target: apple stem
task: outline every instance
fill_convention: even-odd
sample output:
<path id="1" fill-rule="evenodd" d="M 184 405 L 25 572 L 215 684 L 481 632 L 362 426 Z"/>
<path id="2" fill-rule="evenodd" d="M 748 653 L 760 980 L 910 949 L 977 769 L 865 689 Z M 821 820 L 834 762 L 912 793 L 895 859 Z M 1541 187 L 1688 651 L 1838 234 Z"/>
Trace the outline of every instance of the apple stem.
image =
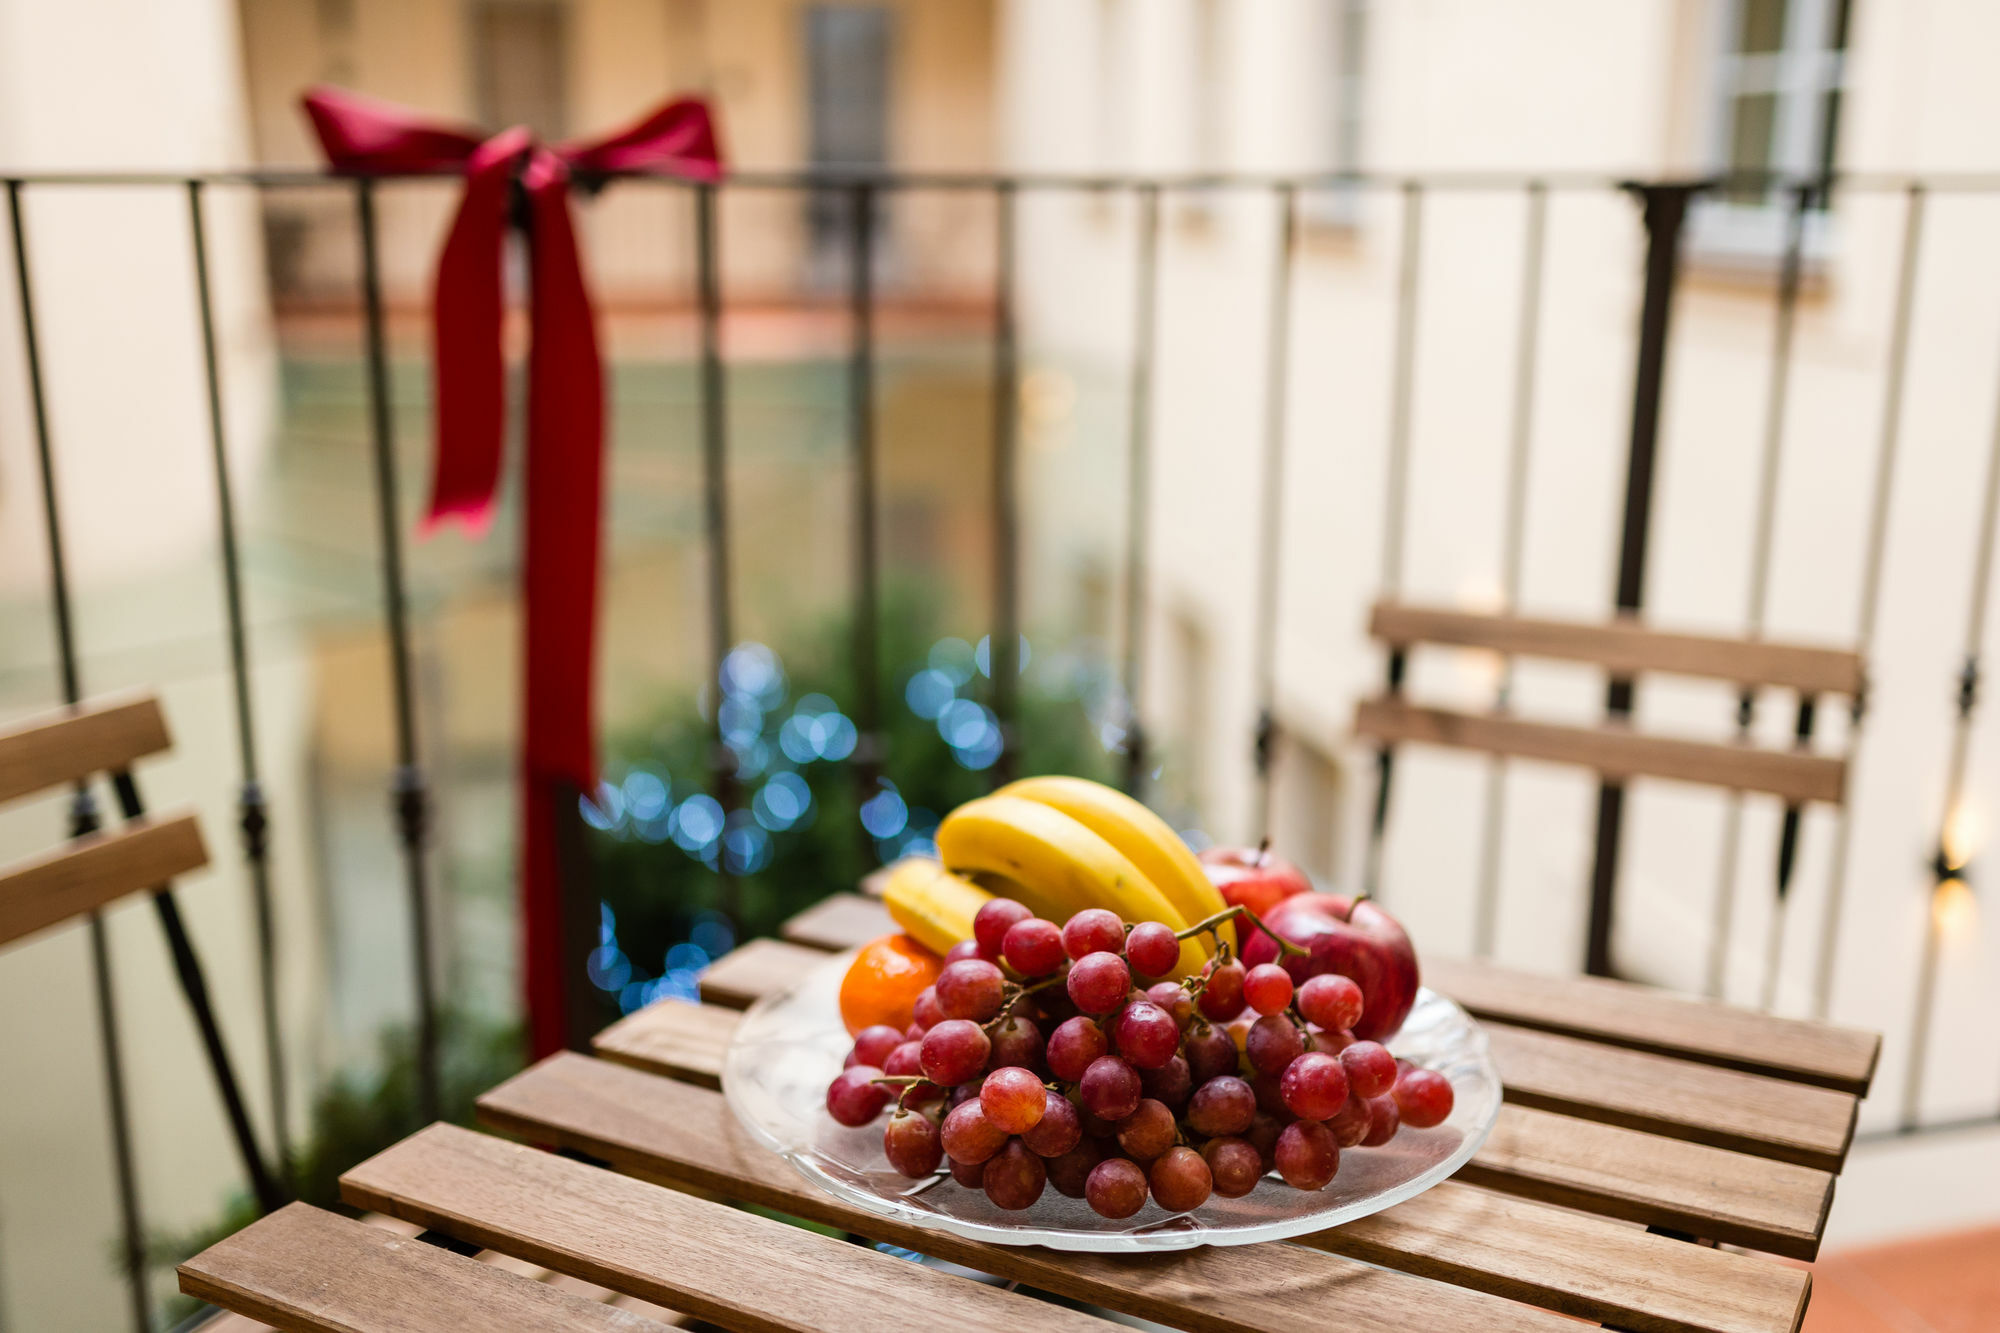
<path id="1" fill-rule="evenodd" d="M 1373 895 L 1367 891 L 1351 899 L 1346 913 L 1341 919 L 1345 921 L 1351 921 L 1354 910 L 1364 903 L 1370 901 Z"/>
<path id="2" fill-rule="evenodd" d="M 1271 836 L 1267 833 L 1261 840 L 1258 848 L 1256 865 L 1260 868 L 1268 864 L 1270 857 Z"/>
<path id="3" fill-rule="evenodd" d="M 1176 940 L 1184 940 L 1202 933 L 1212 933 L 1224 922 L 1240 917 L 1247 918 L 1254 928 L 1269 936 L 1278 943 L 1283 955 L 1306 956 L 1309 951 L 1283 938 L 1264 924 L 1254 911 L 1243 905 L 1235 905 L 1227 908 L 1176 933 Z"/>

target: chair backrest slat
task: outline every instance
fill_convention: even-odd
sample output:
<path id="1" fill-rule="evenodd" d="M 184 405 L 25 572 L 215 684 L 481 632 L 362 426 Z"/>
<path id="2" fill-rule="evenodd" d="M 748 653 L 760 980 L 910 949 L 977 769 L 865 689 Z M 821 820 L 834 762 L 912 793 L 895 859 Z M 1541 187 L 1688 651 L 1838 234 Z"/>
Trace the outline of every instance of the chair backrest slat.
<path id="1" fill-rule="evenodd" d="M 1592 768 L 1609 779 L 1649 776 L 1743 791 L 1765 792 L 1798 804 L 1812 802 L 1843 803 L 1847 763 L 1842 759 L 1795 751 L 1766 750 L 1747 745 L 1652 736 L 1621 726 L 1580 727 L 1419 706 L 1390 697 L 1359 702 L 1354 725 L 1358 735 L 1389 743 L 1415 742 Z"/>
<path id="2" fill-rule="evenodd" d="M 164 716 L 156 696 L 148 696 L 72 708 L 0 732 L 0 802 L 9 801 L 52 787 L 129 767 L 138 758 L 167 750 L 171 743 Z"/>
<path id="3" fill-rule="evenodd" d="M 1370 636 L 1397 648 L 1428 644 L 1486 649 L 1506 655 L 1585 662 L 1599 666 L 1615 676 L 1649 672 L 1717 679 L 1749 687 L 1789 688 L 1808 694 L 1856 695 L 1863 686 L 1863 658 L 1853 651 L 1756 639 L 1740 639 L 1659 631 L 1627 616 L 1603 623 L 1568 622 L 1380 601 L 1371 609 Z"/>
<path id="4" fill-rule="evenodd" d="M 162 886 L 175 877 L 207 865 L 208 856 L 196 816 L 192 812 L 168 814 L 132 821 L 116 829 L 75 839 L 56 852 L 0 870 L 0 947 L 115 901 L 125 895 Z"/>

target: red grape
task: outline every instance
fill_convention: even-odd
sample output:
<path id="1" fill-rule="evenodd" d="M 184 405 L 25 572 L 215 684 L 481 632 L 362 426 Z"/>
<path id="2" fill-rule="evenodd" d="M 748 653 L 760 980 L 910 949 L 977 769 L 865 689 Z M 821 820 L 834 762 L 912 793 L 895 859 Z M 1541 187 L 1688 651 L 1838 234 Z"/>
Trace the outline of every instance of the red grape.
<path id="1" fill-rule="evenodd" d="M 1211 963 L 1205 972 L 1205 984 L 1197 999 L 1198 1008 L 1206 1017 L 1219 1022 L 1225 1022 L 1236 1017 L 1244 1008 L 1243 986 L 1245 971 L 1240 961 L 1233 959 L 1219 967 Z"/>
<path id="2" fill-rule="evenodd" d="M 856 1034 L 853 1053 L 859 1057 L 856 1063 L 883 1067 L 888 1055 L 905 1040 L 903 1034 L 893 1027 L 878 1024 L 866 1027 Z"/>
<path id="3" fill-rule="evenodd" d="M 1017 1015 L 1012 1015 L 1000 1023 L 992 1034 L 989 1067 L 996 1069 L 1013 1066 L 1039 1072 L 1042 1066 L 1044 1051 L 1043 1039 L 1035 1024 Z"/>
<path id="4" fill-rule="evenodd" d="M 841 1125 L 854 1127 L 866 1124 L 880 1114 L 890 1100 L 891 1090 L 887 1085 L 872 1082 L 882 1076 L 882 1071 L 874 1066 L 858 1065 L 844 1070 L 829 1084 L 826 1095 L 826 1107 L 833 1119 Z"/>
<path id="5" fill-rule="evenodd" d="M 1124 941 L 1125 955 L 1134 972 L 1145 977 L 1164 977 L 1173 970 L 1180 957 L 1180 943 L 1171 927 L 1158 922 L 1144 922 L 1136 924 Z"/>
<path id="6" fill-rule="evenodd" d="M 953 1179 L 959 1184 L 972 1189 L 983 1189 L 984 1162 L 963 1163 L 947 1156 L 945 1162 Z"/>
<path id="7" fill-rule="evenodd" d="M 1084 1198 L 1089 1174 L 1105 1157 L 1103 1148 L 1093 1140 L 1085 1138 L 1067 1153 L 1046 1160 L 1045 1164 L 1049 1183 L 1060 1193 L 1071 1198 Z"/>
<path id="8" fill-rule="evenodd" d="M 1005 935 L 1013 925 L 1032 916 L 1031 910 L 1016 900 L 995 896 L 986 902 L 977 911 L 972 924 L 975 938 L 982 955 L 990 960 L 1001 957 Z"/>
<path id="9" fill-rule="evenodd" d="M 918 1023 L 913 1020 L 903 1032 L 903 1040 L 908 1041 L 920 1041 L 927 1027 Z"/>
<path id="10" fill-rule="evenodd" d="M 949 1091 L 946 1098 L 947 1109 L 954 1109 L 966 1101 L 977 1099 L 980 1086 L 978 1082 L 968 1081 L 952 1087 Z"/>
<path id="11" fill-rule="evenodd" d="M 1093 1168 L 1087 1177 L 1084 1196 L 1089 1206 L 1100 1215 L 1114 1220 L 1129 1217 L 1139 1211 L 1147 1201 L 1150 1186 L 1144 1171 L 1136 1164 L 1122 1157 L 1106 1159 Z"/>
<path id="12" fill-rule="evenodd" d="M 901 1077 L 921 1074 L 921 1043 L 914 1041 L 905 1041 L 894 1049 L 882 1065 L 883 1072 L 888 1075 Z M 917 1091 L 910 1094 L 912 1101 L 936 1094 L 941 1090 L 934 1084 L 918 1084 Z"/>
<path id="13" fill-rule="evenodd" d="M 1337 1055 L 1356 1043 L 1356 1039 L 1351 1031 L 1344 1029 L 1322 1029 L 1316 1032 L 1317 1048 L 1328 1053 Z"/>
<path id="14" fill-rule="evenodd" d="M 1299 1030 L 1285 1014 L 1272 1012 L 1259 1018 L 1251 1025 L 1245 1047 L 1245 1053 L 1253 1067 L 1261 1073 L 1280 1075 L 1303 1052 L 1303 1039 Z"/>
<path id="15" fill-rule="evenodd" d="M 1297 999 L 1301 1014 L 1309 1021 L 1329 1030 L 1351 1029 L 1363 1013 L 1363 995 L 1358 984 L 1348 977 L 1331 973 L 1325 973 L 1309 978 L 1298 988 Z"/>
<path id="16" fill-rule="evenodd" d="M 1314 1121 L 1299 1121 L 1285 1127 L 1278 1138 L 1274 1153 L 1276 1169 L 1287 1184 L 1302 1190 L 1319 1190 L 1334 1178 L 1338 1168 L 1339 1148 L 1331 1133 L 1322 1125 Z"/>
<path id="17" fill-rule="evenodd" d="M 1222 1075 L 1202 1083 L 1193 1093 L 1187 1111 L 1187 1120 L 1190 1127 L 1202 1135 L 1212 1136 L 1240 1134 L 1248 1128 L 1257 1110 L 1256 1098 L 1250 1086 L 1241 1079 L 1231 1075 Z"/>
<path id="18" fill-rule="evenodd" d="M 1138 1069 L 1145 1070 L 1160 1068 L 1175 1056 L 1180 1040 L 1180 1030 L 1169 1013 L 1146 999 L 1127 1004 L 1113 1023 L 1113 1038 L 1119 1054 Z"/>
<path id="19" fill-rule="evenodd" d="M 1106 1141 L 1116 1138 L 1117 1123 L 1097 1115 L 1086 1107 L 1079 1106 L 1079 1115 L 1085 1137 L 1102 1141 Z"/>
<path id="20" fill-rule="evenodd" d="M 1078 1015 L 1061 1023 L 1050 1036 L 1044 1053 L 1049 1069 L 1057 1077 L 1071 1082 L 1080 1079 L 1090 1063 L 1108 1052 L 1109 1044 L 1103 1032 L 1092 1019 Z"/>
<path id="21" fill-rule="evenodd" d="M 933 1082 L 946 1086 L 956 1085 L 977 1077 L 986 1065 L 991 1045 L 989 1038 L 976 1023 L 961 1019 L 948 1019 L 932 1027 L 925 1035 L 920 1047 L 921 1072 Z"/>
<path id="22" fill-rule="evenodd" d="M 1072 963 L 1066 982 L 1067 993 L 1078 1009 L 1086 1013 L 1102 1015 L 1112 1012 L 1124 1001 L 1131 986 L 1130 973 L 1122 958 L 1111 952 L 1095 951 Z"/>
<path id="23" fill-rule="evenodd" d="M 1012 1139 L 994 1156 L 985 1163 L 982 1183 L 988 1198 L 999 1208 L 1016 1211 L 1030 1207 L 1042 1194 L 1046 1179 L 1046 1169 L 1042 1159 L 1031 1152 L 1017 1139 Z"/>
<path id="24" fill-rule="evenodd" d="M 1209 1169 L 1214 1193 L 1225 1198 L 1243 1197 L 1253 1190 L 1265 1170 L 1262 1158 L 1257 1148 L 1243 1138 L 1232 1136 L 1210 1138 L 1201 1151 Z"/>
<path id="25" fill-rule="evenodd" d="M 1132 1113 L 1141 1099 L 1142 1088 L 1139 1076 L 1129 1063 L 1117 1057 L 1105 1056 L 1092 1062 L 1086 1069 L 1078 1084 L 1078 1095 L 1084 1109 L 1105 1120 L 1117 1121 Z"/>
<path id="26" fill-rule="evenodd" d="M 1148 987 L 1145 993 L 1148 1000 L 1170 1013 L 1180 1028 L 1186 1028 L 1194 1012 L 1193 999 L 1180 983 L 1172 981 L 1159 981 Z"/>
<path id="27" fill-rule="evenodd" d="M 1261 1015 L 1276 1015 L 1292 1001 L 1294 984 L 1289 973 L 1276 963 L 1265 963 L 1249 970 L 1244 979 L 1244 996 L 1248 1006 Z"/>
<path id="28" fill-rule="evenodd" d="M 1350 1148 L 1362 1144 L 1369 1132 L 1372 1121 L 1370 1102 L 1357 1094 L 1351 1094 L 1336 1114 L 1325 1122 L 1341 1148 Z"/>
<path id="29" fill-rule="evenodd" d="M 1037 1155 L 1047 1158 L 1062 1156 L 1074 1150 L 1082 1139 L 1081 1118 L 1076 1108 L 1065 1096 L 1044 1088 L 1045 1105 L 1040 1121 L 1021 1134 L 1023 1142 Z"/>
<path id="30" fill-rule="evenodd" d="M 1339 1056 L 1351 1086 L 1357 1095 L 1367 1098 L 1379 1097 L 1389 1092 L 1395 1084 L 1397 1076 L 1397 1064 L 1386 1048 L 1372 1041 L 1359 1041 L 1343 1049 Z"/>
<path id="31" fill-rule="evenodd" d="M 1419 1129 L 1431 1128 L 1441 1123 L 1450 1115 L 1454 1102 L 1454 1094 L 1450 1083 L 1443 1075 L 1431 1070 L 1415 1069 L 1402 1075 L 1394 1086 L 1393 1097 L 1403 1123 Z"/>
<path id="32" fill-rule="evenodd" d="M 1400 1124 L 1400 1113 L 1395 1101 L 1390 1094 L 1367 1099 L 1370 1116 L 1369 1130 L 1362 1140 L 1362 1146 L 1375 1147 L 1388 1143 L 1395 1136 Z"/>
<path id="33" fill-rule="evenodd" d="M 987 1118 L 980 1101 L 976 1098 L 958 1105 L 945 1116 L 941 1126 L 941 1141 L 944 1151 L 955 1161 L 977 1164 L 986 1160 L 999 1151 L 1009 1136 Z"/>
<path id="34" fill-rule="evenodd" d="M 1283 1098 L 1281 1076 L 1257 1072 L 1249 1080 L 1258 1110 L 1289 1120 L 1292 1115 Z"/>
<path id="35" fill-rule="evenodd" d="M 1152 1196 L 1161 1207 L 1171 1213 L 1189 1212 L 1206 1202 L 1213 1190 L 1213 1179 L 1209 1165 L 1201 1154 L 1186 1146 L 1176 1146 L 1169 1149 L 1153 1163 L 1148 1173 Z"/>
<path id="36" fill-rule="evenodd" d="M 1058 971 L 1066 960 L 1061 932 L 1053 923 L 1039 918 L 1029 918 L 1015 923 L 1005 934 L 1001 954 L 1010 967 L 1024 977 L 1037 977 Z"/>
<path id="37" fill-rule="evenodd" d="M 913 1023 L 925 1032 L 946 1018 L 938 998 L 935 985 L 924 987 L 913 1002 Z"/>
<path id="38" fill-rule="evenodd" d="M 1004 1000 L 1006 983 L 1005 977 L 996 965 L 983 959 L 966 959 L 946 965 L 934 984 L 940 1005 L 947 1018 L 984 1022 L 998 1014 Z"/>
<path id="39" fill-rule="evenodd" d="M 1047 1099 L 1047 1091 L 1033 1073 L 1018 1067 L 1005 1067 L 988 1074 L 980 1087 L 979 1100 L 988 1121 L 1008 1134 L 1020 1134 L 1033 1127 L 1042 1117 Z"/>
<path id="40" fill-rule="evenodd" d="M 1070 958 L 1079 961 L 1093 952 L 1120 953 L 1126 944 L 1123 923 L 1115 913 L 1103 908 L 1086 908 L 1069 918 L 1062 930 L 1064 948 Z"/>
<path id="41" fill-rule="evenodd" d="M 976 940 L 962 940 L 952 945 L 944 956 L 944 964 L 947 966 L 963 959 L 986 959 Z"/>
<path id="42" fill-rule="evenodd" d="M 1173 1146 L 1176 1133 L 1175 1119 L 1172 1112 L 1160 1102 L 1150 1099 L 1142 1099 L 1133 1112 L 1119 1122 L 1117 1138 L 1120 1147 L 1127 1155 L 1140 1162 L 1152 1161 Z"/>
<path id="43" fill-rule="evenodd" d="M 1338 1058 L 1323 1053 L 1309 1052 L 1300 1055 L 1287 1067 L 1280 1080 L 1281 1095 L 1288 1109 L 1300 1119 L 1318 1121 L 1327 1119 L 1336 1114 L 1349 1099 L 1348 1079 Z"/>
<path id="44" fill-rule="evenodd" d="M 1184 1057 L 1177 1053 L 1157 1069 L 1141 1070 L 1142 1089 L 1145 1096 L 1156 1099 L 1174 1110 L 1179 1110 L 1187 1104 L 1193 1088 L 1193 1083 L 1189 1067 Z"/>
<path id="45" fill-rule="evenodd" d="M 1194 1082 L 1198 1085 L 1216 1077 L 1235 1074 L 1239 1067 L 1239 1051 L 1227 1032 L 1218 1027 L 1199 1022 L 1184 1038 L 1183 1049 Z"/>
<path id="46" fill-rule="evenodd" d="M 1250 1126 L 1242 1135 L 1243 1139 L 1257 1150 L 1264 1170 L 1269 1170 L 1273 1162 L 1276 1142 L 1288 1120 L 1260 1110 L 1253 1118 Z"/>
<path id="47" fill-rule="evenodd" d="M 899 1109 L 890 1119 L 884 1131 L 884 1151 L 892 1167 L 907 1178 L 921 1178 L 934 1174 L 942 1160 L 943 1152 L 938 1126 L 926 1116 Z"/>

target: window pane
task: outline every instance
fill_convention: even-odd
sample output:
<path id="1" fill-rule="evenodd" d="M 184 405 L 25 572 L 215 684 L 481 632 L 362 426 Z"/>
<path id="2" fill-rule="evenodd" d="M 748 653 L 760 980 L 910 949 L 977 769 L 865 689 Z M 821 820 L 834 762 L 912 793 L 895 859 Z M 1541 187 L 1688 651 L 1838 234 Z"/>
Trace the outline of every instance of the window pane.
<path id="1" fill-rule="evenodd" d="M 1772 138 L 1777 102 L 1776 94 L 1760 93 L 1733 98 L 1732 107 L 1728 169 L 1733 173 L 1754 173 L 1768 170 L 1772 164 Z M 1760 183 L 1732 188 L 1726 196 L 1734 202 L 1755 202 L 1763 198 L 1765 191 Z"/>
<path id="2" fill-rule="evenodd" d="M 1786 0 L 1742 0 L 1740 24 L 1736 49 L 1739 54 L 1773 53 L 1782 50 Z"/>

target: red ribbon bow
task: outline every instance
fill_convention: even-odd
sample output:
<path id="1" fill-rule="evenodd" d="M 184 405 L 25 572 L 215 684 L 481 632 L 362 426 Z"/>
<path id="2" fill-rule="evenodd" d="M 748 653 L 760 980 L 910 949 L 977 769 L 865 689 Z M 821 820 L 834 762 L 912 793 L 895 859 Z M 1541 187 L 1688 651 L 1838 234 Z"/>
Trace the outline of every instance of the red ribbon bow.
<path id="1" fill-rule="evenodd" d="M 561 897 L 554 833 L 563 802 L 594 789 L 596 774 L 592 692 L 602 493 L 603 380 L 594 316 L 566 200 L 572 177 L 638 171 L 714 180 L 722 170 L 709 106 L 699 99 L 675 99 L 625 130 L 593 142 L 545 147 L 524 127 L 485 138 L 389 104 L 322 87 L 302 99 L 328 160 L 337 171 L 372 174 L 418 174 L 463 169 L 464 190 L 438 263 L 434 301 L 435 453 L 432 493 L 422 529 L 456 518 L 477 532 L 489 523 L 501 465 L 505 409 L 502 262 L 514 178 L 526 193 L 531 281 L 523 540 L 524 678 L 521 882 L 525 990 L 533 1051 L 537 1058 L 567 1044 Z"/>

